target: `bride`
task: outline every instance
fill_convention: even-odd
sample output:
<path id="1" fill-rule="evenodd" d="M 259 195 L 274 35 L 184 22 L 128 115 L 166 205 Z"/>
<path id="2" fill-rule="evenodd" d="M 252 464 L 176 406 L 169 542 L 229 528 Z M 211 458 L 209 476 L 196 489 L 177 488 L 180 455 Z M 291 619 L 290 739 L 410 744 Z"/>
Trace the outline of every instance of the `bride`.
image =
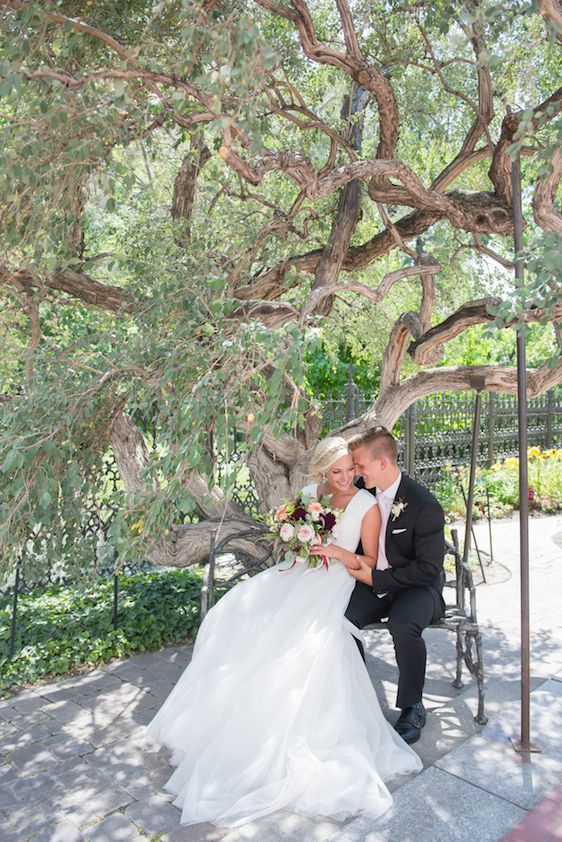
<path id="1" fill-rule="evenodd" d="M 147 730 L 148 736 L 172 749 L 171 763 L 177 767 L 166 785 L 182 812 L 181 824 L 211 823 L 233 827 L 283 808 L 308 816 L 322 815 L 341 820 L 355 814 L 375 818 L 389 807 L 392 799 L 383 781 L 422 769 L 420 759 L 385 720 L 353 635 L 359 632 L 343 617 L 355 582 L 345 565 L 357 566 L 354 553 L 361 539 L 365 561 L 375 567 L 380 519 L 376 500 L 368 491 L 355 489 L 353 461 L 344 438 L 329 437 L 318 444 L 309 469 L 316 482 L 300 492 L 311 497 L 330 496 L 332 506 L 343 510 L 337 543 L 321 549 L 330 555 L 330 568 L 280 564 L 240 583 L 222 597 L 206 616 L 197 637 L 191 662 Z"/>

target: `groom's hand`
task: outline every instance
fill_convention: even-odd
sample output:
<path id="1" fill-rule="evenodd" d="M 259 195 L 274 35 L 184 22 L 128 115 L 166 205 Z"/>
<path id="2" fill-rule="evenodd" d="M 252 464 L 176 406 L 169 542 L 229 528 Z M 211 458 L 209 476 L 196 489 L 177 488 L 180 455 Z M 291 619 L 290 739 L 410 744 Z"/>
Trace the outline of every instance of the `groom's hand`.
<path id="1" fill-rule="evenodd" d="M 362 556 L 355 555 L 355 559 L 357 566 L 346 565 L 349 574 L 359 581 L 371 587 L 372 587 L 372 572 L 373 568 L 368 564 L 367 564 Z"/>

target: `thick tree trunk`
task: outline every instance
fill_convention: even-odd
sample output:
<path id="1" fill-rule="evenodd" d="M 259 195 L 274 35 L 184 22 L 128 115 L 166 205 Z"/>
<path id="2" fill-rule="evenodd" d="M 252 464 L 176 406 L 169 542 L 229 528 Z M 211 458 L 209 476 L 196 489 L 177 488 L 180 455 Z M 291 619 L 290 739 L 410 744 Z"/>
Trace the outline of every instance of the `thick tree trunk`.
<path id="1" fill-rule="evenodd" d="M 253 482 L 258 492 L 262 511 L 268 511 L 284 500 L 292 497 L 309 481 L 308 466 L 310 452 L 319 440 L 323 417 L 314 410 L 307 414 L 304 429 L 294 437 L 288 435 L 282 438 L 276 438 L 267 431 L 257 452 L 249 457 L 248 463 Z"/>
<path id="2" fill-rule="evenodd" d="M 255 521 L 226 500 L 218 487 L 209 489 L 205 480 L 194 472 L 186 471 L 185 486 L 195 500 L 201 522 L 175 526 L 169 539 L 163 539 L 146 548 L 146 557 L 155 564 L 183 567 L 204 562 L 208 556 L 211 530 L 215 531 L 217 540 L 253 529 L 263 532 L 263 527 L 258 527 Z M 131 502 L 144 494 L 153 494 L 159 490 L 155 480 L 150 487 L 145 474 L 149 461 L 149 452 L 143 437 L 130 416 L 125 413 L 119 413 L 112 422 L 110 433 L 110 441 L 120 474 L 127 491 L 131 496 Z M 244 538 L 229 544 L 229 551 L 242 553 L 253 559 L 259 559 L 264 553 L 264 545 L 256 544 L 254 540 Z"/>
<path id="3" fill-rule="evenodd" d="M 224 548 L 225 552 L 244 557 L 252 561 L 257 561 L 265 555 L 271 543 L 261 540 L 264 533 L 263 525 L 249 518 L 242 517 L 228 520 L 213 520 L 209 519 L 196 523 L 175 526 L 171 538 L 165 545 L 149 553 L 149 559 L 155 563 L 181 568 L 197 564 L 204 564 L 208 560 L 212 531 L 217 542 L 228 542 Z"/>

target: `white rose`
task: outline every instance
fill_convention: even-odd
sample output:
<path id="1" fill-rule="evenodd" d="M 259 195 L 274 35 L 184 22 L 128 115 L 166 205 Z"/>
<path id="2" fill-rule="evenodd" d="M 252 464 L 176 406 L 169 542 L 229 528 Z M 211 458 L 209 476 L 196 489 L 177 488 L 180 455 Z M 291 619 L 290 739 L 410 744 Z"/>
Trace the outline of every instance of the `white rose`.
<path id="1" fill-rule="evenodd" d="M 291 540 L 294 537 L 295 531 L 294 527 L 288 523 L 284 523 L 281 527 L 279 531 L 280 538 L 284 541 L 287 542 Z"/>

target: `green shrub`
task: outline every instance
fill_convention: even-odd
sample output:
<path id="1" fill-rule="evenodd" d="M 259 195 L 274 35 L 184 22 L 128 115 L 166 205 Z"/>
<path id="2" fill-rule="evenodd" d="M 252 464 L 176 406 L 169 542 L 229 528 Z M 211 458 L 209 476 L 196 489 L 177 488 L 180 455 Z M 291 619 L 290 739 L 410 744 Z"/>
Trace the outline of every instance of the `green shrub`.
<path id="1" fill-rule="evenodd" d="M 0 603 L 0 693 L 13 686 L 63 674 L 80 667 L 97 664 L 195 636 L 199 622 L 199 597 L 202 575 L 198 569 L 157 571 L 119 578 L 119 611 L 117 629 L 113 625 L 113 579 L 78 585 L 54 585 L 44 590 L 21 595 L 18 602 L 17 629 L 14 659 L 8 659 L 11 616 L 11 600 L 4 598 Z"/>

